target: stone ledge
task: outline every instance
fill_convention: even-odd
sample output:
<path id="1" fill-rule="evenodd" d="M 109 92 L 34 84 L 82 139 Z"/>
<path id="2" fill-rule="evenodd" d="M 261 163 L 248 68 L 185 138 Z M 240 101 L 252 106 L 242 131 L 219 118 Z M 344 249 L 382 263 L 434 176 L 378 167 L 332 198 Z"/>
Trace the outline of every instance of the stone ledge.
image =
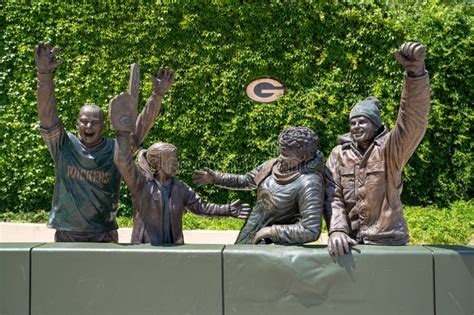
<path id="1" fill-rule="evenodd" d="M 4 222 L 0 224 L 0 242 L 53 242 L 55 230 L 47 228 L 46 224 L 18 223 L 14 223 Z M 223 231 L 217 230 L 187 230 L 183 231 L 185 243 L 190 244 L 233 244 L 235 241 L 239 232 L 235 230 L 227 230 Z M 130 243 L 132 228 L 119 228 L 119 242 L 124 243 Z M 316 244 L 327 244 L 327 234 L 322 234 Z"/>

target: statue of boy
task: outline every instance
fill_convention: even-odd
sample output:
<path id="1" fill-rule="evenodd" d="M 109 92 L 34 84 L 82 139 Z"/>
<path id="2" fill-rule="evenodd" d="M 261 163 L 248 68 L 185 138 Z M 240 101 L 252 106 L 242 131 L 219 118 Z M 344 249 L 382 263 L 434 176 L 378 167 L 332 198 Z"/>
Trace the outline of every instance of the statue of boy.
<path id="1" fill-rule="evenodd" d="M 333 185 L 329 185 L 327 204 L 330 204 L 332 215 L 330 222 L 328 250 L 331 255 L 340 256 L 350 251 L 349 245 L 362 244 L 387 245 L 403 245 L 408 243 L 409 235 L 400 198 L 402 190 L 402 170 L 424 136 L 427 124 L 430 105 L 429 79 L 424 62 L 426 48 L 417 42 L 406 42 L 395 53 L 395 58 L 406 70 L 398 118 L 393 129 L 389 131 L 383 127 L 378 106 L 380 101 L 371 97 L 357 103 L 350 112 L 350 132 L 338 138 L 339 145 L 334 148 L 327 162 L 328 177 Z"/>
<path id="2" fill-rule="evenodd" d="M 321 230 L 324 190 L 323 167 L 323 155 L 318 150 L 319 139 L 311 129 L 304 127 L 289 127 L 279 135 L 279 157 L 265 162 L 252 171 L 244 175 L 237 175 L 217 172 L 209 169 L 195 171 L 193 175 L 193 182 L 200 185 L 212 183 L 220 187 L 239 190 L 248 190 L 257 189 L 257 202 L 237 239 L 236 244 L 247 244 L 252 243 L 301 244 L 318 240 Z"/>
<path id="3" fill-rule="evenodd" d="M 154 245 L 163 244 L 183 244 L 182 217 L 187 209 L 196 214 L 208 216 L 230 216 L 244 219 L 248 217 L 250 207 L 246 204 L 241 204 L 238 200 L 230 204 L 219 205 L 205 202 L 189 187 L 184 183 L 176 178 L 176 173 L 179 166 L 178 159 L 178 151 L 175 146 L 167 143 L 155 143 L 146 150 L 141 150 L 138 156 L 138 165 L 134 163 L 130 145 L 132 128 L 120 122 L 133 119 L 133 107 L 131 98 L 128 93 L 122 93 L 110 102 L 109 112 L 113 123 L 112 129 L 116 130 L 117 141 L 114 160 L 131 193 L 133 206 L 133 228 L 131 242 L 135 244 L 142 243 L 150 243 Z"/>
<path id="4" fill-rule="evenodd" d="M 37 90 L 37 104 L 40 123 L 40 132 L 54 160 L 56 178 L 53 195 L 52 208 L 48 222 L 48 226 L 57 230 L 55 234 L 55 242 L 118 242 L 116 215 L 119 195 L 121 176 L 113 161 L 115 141 L 102 136 L 105 126 L 104 114 L 101 108 L 95 105 L 85 105 L 80 109 L 77 121 L 78 137 L 65 131 L 58 114 L 55 101 L 53 76 L 55 68 L 62 63 L 62 59 L 54 59 L 55 54 L 59 51 L 59 47 L 52 48 L 50 44 L 40 42 L 35 49 L 35 59 L 38 77 Z M 158 75 L 158 79 L 153 78 L 154 89 L 137 121 L 135 133 L 137 142 L 135 146 L 141 143 L 151 127 L 160 108 L 163 97 L 168 88 L 172 84 L 174 77 L 172 73 L 165 69 L 161 69 Z"/>

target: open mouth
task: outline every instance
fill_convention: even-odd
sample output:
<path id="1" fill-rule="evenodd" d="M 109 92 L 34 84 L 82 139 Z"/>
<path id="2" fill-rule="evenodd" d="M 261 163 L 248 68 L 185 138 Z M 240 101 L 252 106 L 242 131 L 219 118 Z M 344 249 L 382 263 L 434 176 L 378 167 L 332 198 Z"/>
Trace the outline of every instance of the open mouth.
<path id="1" fill-rule="evenodd" d="M 95 134 L 96 133 L 89 131 L 91 132 L 85 131 L 84 133 L 85 137 L 90 138 L 94 136 Z"/>

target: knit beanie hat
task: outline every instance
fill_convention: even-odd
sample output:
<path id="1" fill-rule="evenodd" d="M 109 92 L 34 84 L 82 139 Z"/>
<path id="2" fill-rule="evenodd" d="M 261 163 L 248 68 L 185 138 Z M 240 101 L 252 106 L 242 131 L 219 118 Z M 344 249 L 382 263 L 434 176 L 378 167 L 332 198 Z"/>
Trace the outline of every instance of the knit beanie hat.
<path id="1" fill-rule="evenodd" d="M 380 128 L 382 124 L 380 113 L 378 106 L 380 104 L 379 100 L 372 96 L 369 96 L 364 100 L 357 103 L 352 109 L 350 113 L 349 119 L 358 116 L 363 116 L 369 119 L 375 125 L 376 129 Z"/>

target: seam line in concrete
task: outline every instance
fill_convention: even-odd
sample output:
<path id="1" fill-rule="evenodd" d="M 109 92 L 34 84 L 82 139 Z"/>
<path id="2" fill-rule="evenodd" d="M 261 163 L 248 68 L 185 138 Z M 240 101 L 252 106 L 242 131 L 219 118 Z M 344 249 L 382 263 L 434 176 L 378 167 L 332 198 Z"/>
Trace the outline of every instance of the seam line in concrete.
<path id="1" fill-rule="evenodd" d="M 437 314 L 436 303 L 436 281 L 435 262 L 435 254 L 433 250 L 424 245 L 422 247 L 430 251 L 432 256 L 432 276 L 433 282 L 432 280 L 433 288 L 433 314 L 435 315 Z"/>
<path id="2" fill-rule="evenodd" d="M 32 253 L 33 249 L 41 246 L 45 244 L 46 243 L 42 243 L 40 244 L 39 244 L 30 248 L 29 255 L 29 289 L 28 306 L 28 314 L 31 315 L 32 305 L 32 263 Z"/>
<path id="3" fill-rule="evenodd" d="M 226 245 L 225 244 L 221 250 L 221 280 L 222 306 L 222 314 L 225 315 L 225 291 L 224 293 L 225 288 L 224 269 L 224 251 L 226 247 Z"/>
<path id="4" fill-rule="evenodd" d="M 438 314 L 437 313 L 436 292 L 436 274 L 435 267 L 436 269 L 435 262 L 435 254 L 433 250 L 432 252 L 432 260 L 433 282 L 433 303 L 434 315 Z"/>

